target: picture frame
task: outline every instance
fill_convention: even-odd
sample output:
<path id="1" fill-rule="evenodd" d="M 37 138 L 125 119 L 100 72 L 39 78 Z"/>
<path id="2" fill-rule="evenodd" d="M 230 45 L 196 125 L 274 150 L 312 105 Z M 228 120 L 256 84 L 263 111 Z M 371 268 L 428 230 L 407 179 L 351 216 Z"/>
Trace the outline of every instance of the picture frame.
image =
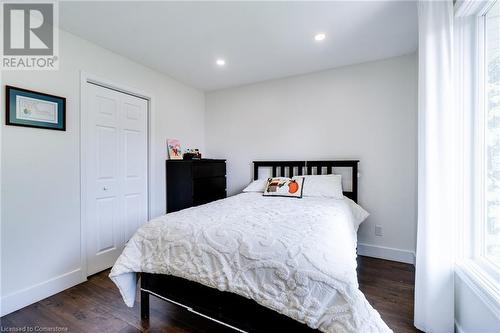
<path id="1" fill-rule="evenodd" d="M 182 160 L 183 156 L 180 141 L 177 139 L 168 139 L 167 142 L 168 151 L 168 155 L 170 160 Z"/>
<path id="2" fill-rule="evenodd" d="M 66 98 L 16 87 L 6 85 L 6 125 L 66 131 Z"/>

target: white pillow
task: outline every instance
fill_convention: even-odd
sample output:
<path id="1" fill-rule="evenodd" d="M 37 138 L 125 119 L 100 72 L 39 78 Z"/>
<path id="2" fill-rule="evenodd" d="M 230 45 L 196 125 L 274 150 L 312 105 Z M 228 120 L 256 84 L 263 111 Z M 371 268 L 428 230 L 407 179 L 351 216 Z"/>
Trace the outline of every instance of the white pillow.
<path id="1" fill-rule="evenodd" d="M 267 183 L 267 178 L 263 178 L 265 179 L 258 179 L 252 182 L 244 189 L 243 188 L 243 192 L 258 192 L 263 193 L 265 190 Z"/>
<path id="2" fill-rule="evenodd" d="M 329 174 L 331 175 L 318 175 L 296 176 L 292 178 L 304 178 L 303 189 L 303 197 L 325 197 L 337 199 L 343 199 L 342 184 L 342 180 L 341 175 Z"/>

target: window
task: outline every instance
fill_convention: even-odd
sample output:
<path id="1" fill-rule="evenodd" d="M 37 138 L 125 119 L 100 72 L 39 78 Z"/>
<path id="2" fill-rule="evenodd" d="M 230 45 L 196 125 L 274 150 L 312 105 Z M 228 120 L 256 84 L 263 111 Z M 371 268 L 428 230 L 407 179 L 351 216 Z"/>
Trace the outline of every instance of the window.
<path id="1" fill-rule="evenodd" d="M 485 51 L 485 64 L 484 68 L 485 74 L 484 95 L 485 118 L 484 116 L 485 149 L 484 154 L 485 158 L 484 193 L 485 202 L 484 209 L 484 214 L 482 220 L 482 235 L 479 235 L 484 241 L 479 240 L 482 245 L 481 253 L 488 262 L 500 269 L 500 1 L 497 1 L 488 11 L 485 16 L 485 36 L 484 41 Z"/>
<path id="2" fill-rule="evenodd" d="M 461 182 L 457 184 L 458 200 L 461 204 L 457 213 L 457 261 L 456 272 L 460 278 L 472 288 L 496 315 L 500 316 L 500 127 L 500 1 L 470 1 L 457 2 L 455 9 L 455 69 L 457 124 L 462 130 L 457 133 L 457 160 L 459 164 L 456 169 L 457 175 Z"/>

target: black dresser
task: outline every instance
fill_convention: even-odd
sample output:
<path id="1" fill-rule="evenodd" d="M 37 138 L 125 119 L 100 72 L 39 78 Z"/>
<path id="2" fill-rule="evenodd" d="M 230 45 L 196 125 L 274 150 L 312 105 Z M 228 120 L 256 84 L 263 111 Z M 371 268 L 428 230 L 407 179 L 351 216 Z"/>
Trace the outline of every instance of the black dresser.
<path id="1" fill-rule="evenodd" d="M 166 160 L 166 167 L 167 203 L 167 213 L 173 212 L 190 207 L 203 204 L 226 197 L 226 160 L 203 159 L 201 160 Z"/>

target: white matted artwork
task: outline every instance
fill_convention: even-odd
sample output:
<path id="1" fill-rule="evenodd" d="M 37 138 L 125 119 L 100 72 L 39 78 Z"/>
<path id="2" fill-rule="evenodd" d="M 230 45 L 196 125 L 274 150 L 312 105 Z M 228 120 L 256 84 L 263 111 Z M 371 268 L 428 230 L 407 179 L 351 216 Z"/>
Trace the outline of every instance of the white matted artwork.
<path id="1" fill-rule="evenodd" d="M 40 121 L 44 122 L 58 124 L 58 104 L 54 102 L 37 99 L 18 95 L 16 98 L 16 115 L 17 119 L 33 121 Z"/>

